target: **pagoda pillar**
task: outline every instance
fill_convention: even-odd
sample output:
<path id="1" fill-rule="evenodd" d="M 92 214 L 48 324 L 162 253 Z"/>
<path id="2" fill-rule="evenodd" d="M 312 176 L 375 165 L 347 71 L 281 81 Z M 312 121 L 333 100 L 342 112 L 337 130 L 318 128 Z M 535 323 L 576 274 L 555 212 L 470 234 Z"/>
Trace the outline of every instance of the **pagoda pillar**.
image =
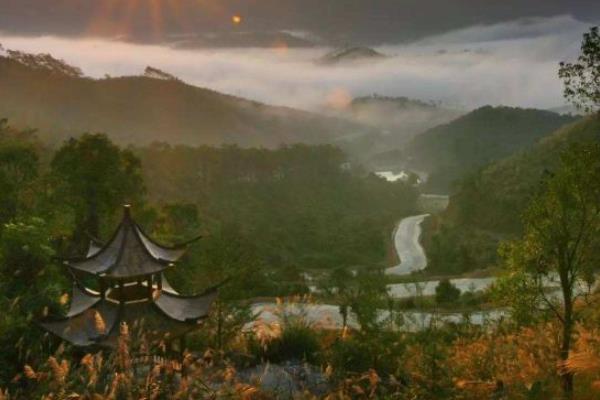
<path id="1" fill-rule="evenodd" d="M 148 278 L 147 282 L 148 288 L 148 296 L 149 300 L 152 300 L 153 298 L 153 278 L 151 274 Z"/>
<path id="2" fill-rule="evenodd" d="M 119 297 L 119 305 L 122 309 L 124 307 L 125 301 L 125 296 L 124 283 L 121 279 L 118 283 Z"/>

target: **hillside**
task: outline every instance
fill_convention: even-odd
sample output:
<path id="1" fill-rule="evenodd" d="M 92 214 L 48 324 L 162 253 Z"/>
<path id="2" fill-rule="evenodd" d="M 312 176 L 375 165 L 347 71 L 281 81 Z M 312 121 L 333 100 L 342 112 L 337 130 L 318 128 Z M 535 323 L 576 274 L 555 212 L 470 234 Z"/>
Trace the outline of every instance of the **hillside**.
<path id="1" fill-rule="evenodd" d="M 428 172 L 430 176 L 427 189 L 442 192 L 448 192 L 456 180 L 462 178 L 466 174 L 489 163 L 506 157 L 520 150 L 526 149 L 533 145 L 540 139 L 566 124 L 575 120 L 573 116 L 565 116 L 542 110 L 486 106 L 473 111 L 447 124 L 441 125 L 416 136 L 404 149 L 404 160 L 411 168 Z"/>
<path id="2" fill-rule="evenodd" d="M 600 141 L 600 117 L 589 117 L 563 127 L 542 140 L 529 151 L 520 153 L 492 164 L 465 180 L 460 186 L 457 194 L 452 197 L 448 211 L 448 217 L 454 224 L 465 225 L 473 225 L 483 229 L 495 230 L 506 233 L 518 232 L 520 228 L 519 218 L 526 206 L 529 199 L 536 189 L 545 171 L 551 171 L 558 161 L 560 152 L 573 142 Z"/>
<path id="3" fill-rule="evenodd" d="M 345 134 L 369 131 L 358 124 L 282 107 L 274 107 L 192 86 L 178 80 L 153 79 L 148 77 L 124 77 L 96 80 L 43 67 L 36 68 L 9 57 L 0 57 L 0 117 L 8 118 L 15 127 L 38 127 L 40 139 L 53 143 L 86 131 L 105 132 L 114 140 L 123 144 L 135 143 L 142 144 L 157 141 L 192 145 L 209 144 L 237 144 L 245 147 L 254 146 L 275 147 L 283 143 L 323 143 Z"/>
<path id="4" fill-rule="evenodd" d="M 398 150 L 408 142 L 412 137 L 440 124 L 447 123 L 464 113 L 460 110 L 447 108 L 442 105 L 404 97 L 391 97 L 374 94 L 370 96 L 358 97 L 343 106 L 324 110 L 327 114 L 373 128 L 376 131 L 366 135 L 348 136 L 336 142 L 352 155 L 360 159 L 362 163 L 372 170 L 380 170 L 395 169 L 399 167 L 399 161 L 402 157 Z"/>
<path id="5" fill-rule="evenodd" d="M 346 111 L 355 121 L 377 127 L 386 131 L 398 141 L 405 141 L 412 136 L 444 123 L 448 123 L 462 114 L 461 110 L 450 109 L 438 104 L 431 103 L 405 97 L 390 97 L 375 95 L 355 98 L 349 105 Z"/>
<path id="6" fill-rule="evenodd" d="M 449 206 L 445 213 L 429 222 L 425 229 L 424 243 L 430 263 L 429 270 L 433 273 L 460 273 L 475 269 L 486 268 L 495 264 L 498 256 L 497 247 L 501 240 L 510 239 L 521 233 L 521 216 L 538 187 L 545 172 L 552 171 L 558 162 L 560 152 L 573 142 L 600 141 L 600 117 L 589 117 L 563 127 L 542 140 L 528 151 L 520 152 L 509 157 L 493 163 L 468 177 L 459 186 L 456 194 L 451 197 Z"/>

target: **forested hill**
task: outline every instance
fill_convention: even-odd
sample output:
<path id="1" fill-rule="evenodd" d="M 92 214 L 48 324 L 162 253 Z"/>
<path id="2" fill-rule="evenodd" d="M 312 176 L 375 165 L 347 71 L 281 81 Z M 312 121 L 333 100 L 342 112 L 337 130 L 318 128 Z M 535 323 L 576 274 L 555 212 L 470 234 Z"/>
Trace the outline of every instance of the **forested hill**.
<path id="1" fill-rule="evenodd" d="M 520 217 L 531 197 L 537 189 L 545 171 L 552 171 L 558 162 L 560 153 L 571 143 L 593 141 L 600 141 L 600 117 L 593 116 L 563 127 L 543 140 L 530 151 L 517 154 L 492 164 L 462 182 L 456 195 L 452 197 L 447 217 L 455 225 L 470 226 L 506 233 L 515 233 L 520 231 Z"/>
<path id="2" fill-rule="evenodd" d="M 357 124 L 282 107 L 273 107 L 189 85 L 176 79 L 166 80 L 143 77 L 126 77 L 95 80 L 83 77 L 49 59 L 58 68 L 47 68 L 47 60 L 42 60 L 44 65 L 36 69 L 26 62 L 7 57 L 0 57 L 0 117 L 8 118 L 15 127 L 36 127 L 41 139 L 54 143 L 84 132 L 105 132 L 115 141 L 122 144 L 136 143 L 141 144 L 156 141 L 194 145 L 206 144 L 215 145 L 226 143 L 247 147 L 252 146 L 275 147 L 283 143 L 323 143 L 341 135 L 361 132 L 369 129 Z"/>
<path id="3" fill-rule="evenodd" d="M 533 196 L 540 190 L 542 179 L 557 168 L 561 152 L 572 143 L 595 141 L 600 142 L 600 117 L 589 117 L 567 125 L 542 139 L 529 150 L 516 153 L 509 157 L 495 162 L 470 174 L 459 183 L 447 209 L 441 217 L 427 226 L 424 243 L 429 260 L 429 271 L 436 273 L 462 273 L 468 271 L 498 265 L 498 246 L 501 241 L 517 237 L 522 233 L 522 216 Z"/>
<path id="4" fill-rule="evenodd" d="M 438 126 L 416 136 L 407 146 L 404 153 L 409 165 L 416 169 L 430 172 L 429 189 L 441 192 L 447 192 L 456 180 L 484 165 L 508 156 L 518 151 L 532 146 L 535 142 L 576 118 L 569 116 L 564 116 L 551 112 L 541 110 L 486 106 L 473 111 L 447 124 Z"/>

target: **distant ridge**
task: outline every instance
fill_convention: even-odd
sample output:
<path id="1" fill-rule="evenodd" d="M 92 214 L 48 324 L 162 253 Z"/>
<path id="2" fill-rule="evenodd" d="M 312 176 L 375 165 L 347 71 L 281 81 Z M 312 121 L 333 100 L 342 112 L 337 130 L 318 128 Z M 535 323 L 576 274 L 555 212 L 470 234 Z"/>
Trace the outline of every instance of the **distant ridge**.
<path id="1" fill-rule="evenodd" d="M 414 169 L 431 173 L 428 184 L 430 189 L 447 194 L 454 182 L 467 174 L 491 162 L 507 157 L 516 152 L 527 149 L 543 138 L 562 126 L 575 121 L 575 117 L 559 114 L 544 110 L 486 106 L 475 110 L 447 124 L 438 126 L 414 137 L 403 150 L 405 162 Z"/>
<path id="2" fill-rule="evenodd" d="M 388 57 L 387 56 L 369 47 L 345 47 L 347 48 L 338 49 L 331 52 L 322 57 L 317 62 L 323 65 L 333 65 L 347 63 L 351 63 L 382 60 Z"/>
<path id="3" fill-rule="evenodd" d="M 93 79 L 82 76 L 81 71 L 47 55 L 36 56 L 28 55 L 18 59 L 0 55 L 0 118 L 8 118 L 12 126 L 38 128 L 41 140 L 54 143 L 87 132 L 104 132 L 117 142 L 123 144 L 138 144 L 165 141 L 176 144 L 201 145 L 235 144 L 246 147 L 276 147 L 282 144 L 299 143 L 328 143 L 340 136 L 361 132 L 368 132 L 370 128 L 348 121 L 283 107 L 275 107 L 189 85 L 158 69 L 150 67 L 145 71 L 146 76 Z"/>

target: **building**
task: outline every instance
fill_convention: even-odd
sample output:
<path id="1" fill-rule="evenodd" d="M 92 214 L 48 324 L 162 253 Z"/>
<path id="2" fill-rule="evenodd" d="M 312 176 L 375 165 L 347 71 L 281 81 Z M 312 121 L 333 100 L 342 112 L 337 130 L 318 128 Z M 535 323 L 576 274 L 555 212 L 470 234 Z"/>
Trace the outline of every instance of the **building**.
<path id="1" fill-rule="evenodd" d="M 170 343 L 176 339 L 184 340 L 185 334 L 197 328 L 201 321 L 208 316 L 211 305 L 217 297 L 217 287 L 212 288 L 197 296 L 183 296 L 173 289 L 165 277 L 164 272 L 174 267 L 185 253 L 190 242 L 171 247 L 160 245 L 146 235 L 130 214 L 130 206 L 126 204 L 121 222 L 109 241 L 102 246 L 92 242 L 85 257 L 65 260 L 64 263 L 73 277 L 73 287 L 69 309 L 64 319 L 41 322 L 45 329 L 76 346 L 85 347 L 89 346 L 116 347 L 121 324 L 138 329 L 150 340 L 165 340 Z M 81 282 L 93 282 L 96 290 L 88 288 Z"/>

